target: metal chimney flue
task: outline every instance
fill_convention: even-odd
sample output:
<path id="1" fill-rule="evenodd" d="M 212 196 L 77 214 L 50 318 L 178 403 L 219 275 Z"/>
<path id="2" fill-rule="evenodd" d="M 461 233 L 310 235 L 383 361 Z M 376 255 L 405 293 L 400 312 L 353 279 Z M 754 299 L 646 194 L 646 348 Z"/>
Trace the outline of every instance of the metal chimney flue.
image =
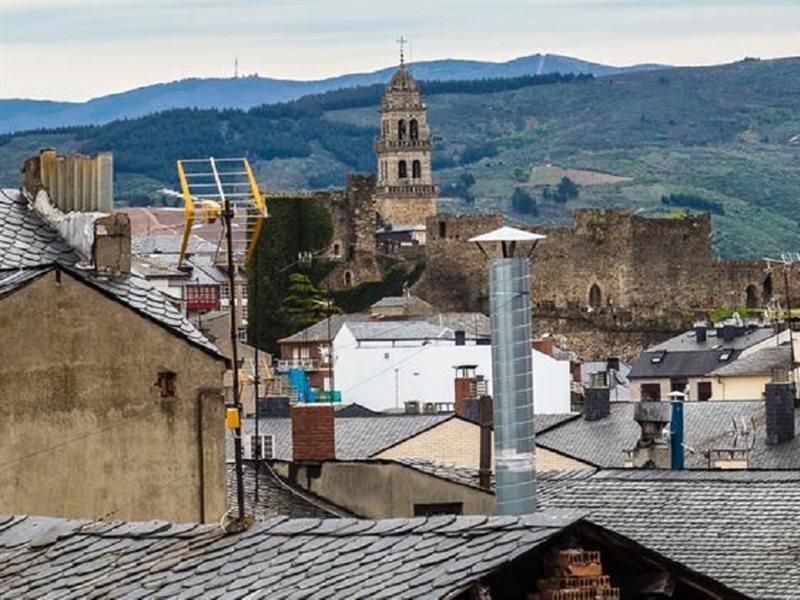
<path id="1" fill-rule="evenodd" d="M 490 244 L 499 249 L 502 258 L 489 258 L 489 275 L 492 348 L 494 455 L 496 490 L 496 515 L 517 515 L 535 512 L 537 508 L 535 462 L 535 435 L 532 356 L 531 278 L 529 257 L 515 256 L 523 243 L 529 246 L 528 256 L 532 253 L 534 246 L 546 236 L 508 227 L 503 228 L 470 239 L 488 257 L 483 244 Z"/>

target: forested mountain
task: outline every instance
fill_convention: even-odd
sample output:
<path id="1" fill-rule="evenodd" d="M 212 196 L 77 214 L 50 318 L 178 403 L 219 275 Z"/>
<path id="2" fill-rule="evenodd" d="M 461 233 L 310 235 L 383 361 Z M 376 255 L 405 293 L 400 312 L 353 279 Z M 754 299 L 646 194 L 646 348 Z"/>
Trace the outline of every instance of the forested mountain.
<path id="1" fill-rule="evenodd" d="M 0 99 L 0 133 L 45 127 L 49 128 L 76 125 L 96 125 L 119 119 L 136 117 L 174 108 L 249 108 L 265 104 L 290 101 L 311 94 L 316 94 L 337 89 L 370 85 L 387 81 L 394 69 L 390 67 L 375 72 L 350 74 L 314 81 L 284 80 L 252 76 L 233 78 L 195 78 L 143 87 L 82 102 L 58 102 L 18 99 Z M 646 64 L 627 67 L 614 67 L 573 58 L 547 54 L 537 54 L 500 63 L 481 61 L 448 59 L 414 63 L 409 67 L 419 80 L 467 80 L 489 78 L 504 78 L 560 72 L 564 73 L 604 75 L 655 68 L 659 66 Z"/>
<path id="2" fill-rule="evenodd" d="M 800 58 L 766 61 L 751 60 L 714 67 L 669 69 L 598 77 L 545 75 L 496 80 L 426 82 L 423 87 L 435 140 L 434 175 L 442 189 L 441 211 L 503 211 L 511 222 L 566 223 L 576 206 L 624 207 L 646 215 L 679 215 L 682 211 L 713 210 L 716 249 L 722 256 L 757 257 L 800 246 Z M 17 185 L 20 160 L 45 145 L 86 152 L 115 151 L 117 200 L 132 203 L 164 201 L 157 189 L 175 185 L 174 163 L 177 158 L 247 155 L 255 162 L 259 179 L 272 189 L 342 186 L 348 171 L 374 171 L 373 141 L 377 131 L 377 110 L 383 84 L 306 97 L 296 101 L 247 110 L 174 110 L 103 126 L 34 132 L 0 137 L 0 172 L 4 185 Z"/>

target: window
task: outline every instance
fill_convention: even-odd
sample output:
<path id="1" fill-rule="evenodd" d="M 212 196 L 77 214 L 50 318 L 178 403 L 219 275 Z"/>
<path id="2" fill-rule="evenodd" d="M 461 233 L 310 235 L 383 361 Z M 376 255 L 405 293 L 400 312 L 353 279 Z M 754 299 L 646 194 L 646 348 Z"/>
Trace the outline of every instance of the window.
<path id="1" fill-rule="evenodd" d="M 398 163 L 398 178 L 403 179 L 407 178 L 407 164 L 405 160 L 400 160 Z"/>
<path id="2" fill-rule="evenodd" d="M 686 379 L 670 379 L 670 392 L 679 392 L 684 393 L 686 392 L 688 383 Z"/>
<path id="3" fill-rule="evenodd" d="M 418 123 L 416 119 L 411 119 L 409 123 L 409 129 L 410 139 L 413 141 L 417 140 L 419 136 L 418 129 Z"/>
<path id="4" fill-rule="evenodd" d="M 341 256 L 341 248 L 339 243 L 334 243 L 332 253 L 333 256 L 337 258 Z"/>
<path id="5" fill-rule="evenodd" d="M 352 272 L 350 271 L 345 271 L 344 276 L 344 282 L 346 286 L 351 286 L 352 284 Z"/>
<path id="6" fill-rule="evenodd" d="M 444 221 L 439 221 L 438 226 L 439 238 L 442 239 L 446 238 L 446 222 Z"/>
<path id="7" fill-rule="evenodd" d="M 274 458 L 274 435 L 261 435 L 257 436 L 253 435 L 249 435 L 249 443 L 245 447 L 245 457 L 254 460 L 269 460 Z"/>
<path id="8" fill-rule="evenodd" d="M 450 503 L 415 504 L 414 505 L 414 516 L 419 516 L 426 517 L 440 515 L 459 515 L 463 514 L 463 503 L 459 502 L 454 502 Z"/>
<path id="9" fill-rule="evenodd" d="M 640 393 L 642 401 L 661 401 L 661 385 L 658 383 L 646 383 L 640 385 Z"/>
<path id="10" fill-rule="evenodd" d="M 664 361 L 663 360 L 666 354 L 666 351 L 660 351 L 651 356 L 651 363 L 654 364 L 659 364 Z"/>
<path id="11" fill-rule="evenodd" d="M 175 372 L 169 371 L 158 372 L 156 385 L 159 387 L 160 397 L 165 398 L 170 397 L 174 397 L 176 393 L 176 380 L 177 376 Z"/>
<path id="12" fill-rule="evenodd" d="M 765 304 L 769 302 L 772 298 L 773 294 L 773 284 L 771 274 L 768 274 L 764 280 L 762 287 L 763 294 L 763 299 Z"/>
<path id="13" fill-rule="evenodd" d="M 406 134 L 406 125 L 404 120 L 400 119 L 398 122 L 398 140 L 402 141 L 405 140 Z"/>
<path id="14" fill-rule="evenodd" d="M 227 284 L 224 284 L 220 285 L 220 298 L 223 300 L 228 300 L 229 298 L 229 288 Z"/>
<path id="15" fill-rule="evenodd" d="M 602 296 L 600 288 L 597 284 L 593 284 L 590 289 L 589 296 L 589 306 L 595 310 L 600 308 L 602 303 Z"/>
<path id="16" fill-rule="evenodd" d="M 755 285 L 749 285 L 746 289 L 746 308 L 749 309 L 757 308 L 759 304 L 757 289 Z"/>
<path id="17" fill-rule="evenodd" d="M 243 343 L 247 342 L 247 328 L 245 327 L 239 327 L 237 330 L 237 340 Z"/>
<path id="18" fill-rule="evenodd" d="M 421 164 L 419 160 L 414 160 L 412 164 L 412 178 L 417 179 L 421 178 Z"/>
<path id="19" fill-rule="evenodd" d="M 707 401 L 711 398 L 712 394 L 712 382 L 698 382 L 698 401 Z"/>

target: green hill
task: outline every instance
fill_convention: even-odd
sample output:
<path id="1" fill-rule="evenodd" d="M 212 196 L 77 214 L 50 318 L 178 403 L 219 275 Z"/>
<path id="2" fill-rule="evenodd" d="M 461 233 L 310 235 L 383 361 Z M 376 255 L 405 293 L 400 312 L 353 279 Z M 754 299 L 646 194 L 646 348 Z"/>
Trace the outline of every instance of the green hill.
<path id="1" fill-rule="evenodd" d="M 460 82 L 427 82 L 423 87 L 437 144 L 434 153 L 435 175 L 443 190 L 466 198 L 442 198 L 440 209 L 454 211 L 503 211 L 512 222 L 566 223 L 577 206 L 624 207 L 648 215 L 666 215 L 693 208 L 662 203 L 662 196 L 699 197 L 720 208 L 714 218 L 717 252 L 726 257 L 754 257 L 800 247 L 800 58 L 766 61 L 751 60 L 714 67 L 668 69 L 595 78 L 547 76 Z M 4 185 L 14 184 L 21 158 L 44 145 L 90 152 L 109 149 L 115 151 L 118 199 L 128 203 L 148 203 L 161 198 L 153 192 L 164 185 L 174 186 L 174 160 L 180 157 L 246 154 L 256 160 L 259 176 L 272 188 L 322 187 L 342 184 L 347 171 L 373 169 L 372 141 L 377 131 L 377 106 L 383 88 L 379 85 L 310 96 L 287 104 L 259 107 L 249 111 L 175 110 L 103 126 L 21 134 L 0 138 L 0 174 Z M 516 187 L 525 188 L 537 202 L 538 216 L 514 214 L 510 198 Z M 574 176 L 579 195 L 564 201 L 553 193 L 556 173 Z"/>

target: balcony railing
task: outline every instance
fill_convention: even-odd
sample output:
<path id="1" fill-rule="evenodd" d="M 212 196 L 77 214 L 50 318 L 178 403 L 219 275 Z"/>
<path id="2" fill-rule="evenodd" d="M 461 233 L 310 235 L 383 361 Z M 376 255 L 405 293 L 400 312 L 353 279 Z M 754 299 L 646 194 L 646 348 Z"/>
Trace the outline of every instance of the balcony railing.
<path id="1" fill-rule="evenodd" d="M 438 193 L 438 187 L 434 184 L 409 184 L 405 185 L 385 185 L 376 187 L 376 192 L 380 195 L 391 195 L 395 194 L 408 195 L 418 195 L 422 196 L 427 195 L 434 195 Z"/>
<path id="2" fill-rule="evenodd" d="M 375 150 L 378 152 L 387 150 L 410 149 L 415 149 L 430 150 L 432 146 L 430 139 L 418 140 L 382 140 L 380 139 L 375 141 Z"/>
<path id="3" fill-rule="evenodd" d="M 278 360 L 278 371 L 287 371 L 293 368 L 301 368 L 307 371 L 312 371 L 320 369 L 320 360 L 312 358 L 293 358 L 291 359 L 282 359 Z"/>

